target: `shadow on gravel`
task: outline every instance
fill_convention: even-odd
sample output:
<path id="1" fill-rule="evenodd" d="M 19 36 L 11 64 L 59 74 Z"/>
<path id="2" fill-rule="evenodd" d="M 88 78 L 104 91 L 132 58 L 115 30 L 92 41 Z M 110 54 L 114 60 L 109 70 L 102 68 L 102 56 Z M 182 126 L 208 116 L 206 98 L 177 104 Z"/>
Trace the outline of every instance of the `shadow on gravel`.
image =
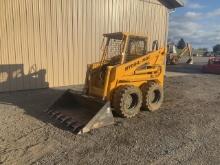
<path id="1" fill-rule="evenodd" d="M 203 74 L 202 71 L 202 65 L 200 64 L 189 65 L 187 64 L 179 64 L 177 65 L 168 65 L 167 67 L 167 71 L 170 72 L 184 73 L 193 74 Z"/>
<path id="2" fill-rule="evenodd" d="M 13 92 L 1 93 L 0 96 L 0 104 L 4 109 L 11 110 L 16 111 L 14 110 L 20 109 L 24 110 L 24 113 L 33 117 L 45 123 L 49 123 L 54 125 L 55 126 L 64 130 L 69 130 L 68 128 L 51 118 L 46 112 L 47 109 L 68 89 L 66 88 L 58 88 L 52 89 L 49 88 L 45 89 L 32 90 Z M 71 89 L 78 90 L 82 87 L 71 87 Z"/>

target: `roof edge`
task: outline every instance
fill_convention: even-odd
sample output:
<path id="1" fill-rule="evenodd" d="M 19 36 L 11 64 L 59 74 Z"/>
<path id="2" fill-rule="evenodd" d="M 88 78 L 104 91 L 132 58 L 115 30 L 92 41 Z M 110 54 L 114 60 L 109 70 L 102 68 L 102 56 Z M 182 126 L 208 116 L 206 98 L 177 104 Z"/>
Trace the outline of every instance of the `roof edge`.
<path id="1" fill-rule="evenodd" d="M 184 2 L 180 0 L 160 0 L 160 2 L 164 4 L 168 9 L 176 9 L 174 8 L 184 7 Z"/>

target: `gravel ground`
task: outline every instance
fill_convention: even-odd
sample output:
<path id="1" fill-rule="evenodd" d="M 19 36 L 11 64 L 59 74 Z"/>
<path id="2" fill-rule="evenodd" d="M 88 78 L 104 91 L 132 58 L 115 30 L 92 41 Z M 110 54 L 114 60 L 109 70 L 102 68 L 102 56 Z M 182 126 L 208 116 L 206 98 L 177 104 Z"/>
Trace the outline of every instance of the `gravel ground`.
<path id="1" fill-rule="evenodd" d="M 111 126 L 92 131 L 91 133 L 77 136 L 67 130 L 54 126 L 53 122 L 49 120 L 44 111 L 56 98 L 62 94 L 63 90 L 53 89 L 35 90 L 31 91 L 0 94 L 0 164 L 83 164 L 81 165 L 90 164 L 107 164 L 111 165 L 116 164 L 144 164 L 142 165 L 151 164 L 197 164 L 202 165 L 213 164 L 220 165 L 220 76 L 216 75 L 202 74 L 200 72 L 201 65 L 197 63 L 193 66 L 187 66 L 182 64 L 174 67 L 169 67 L 165 85 L 165 100 L 161 110 L 154 113 L 147 112 L 143 112 L 133 119 L 126 119 L 116 118 L 116 124 Z"/>

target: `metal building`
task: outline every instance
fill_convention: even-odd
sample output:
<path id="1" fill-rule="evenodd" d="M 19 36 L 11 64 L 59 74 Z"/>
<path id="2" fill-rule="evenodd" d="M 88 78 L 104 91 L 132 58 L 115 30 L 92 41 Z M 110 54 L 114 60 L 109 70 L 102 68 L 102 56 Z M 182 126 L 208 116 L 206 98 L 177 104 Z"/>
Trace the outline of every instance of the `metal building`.
<path id="1" fill-rule="evenodd" d="M 0 0 L 0 92 L 5 91 L 9 91 L 50 87 L 65 86 L 75 84 L 82 84 L 84 80 L 87 64 L 99 60 L 101 54 L 99 49 L 102 41 L 102 34 L 112 32 L 124 31 L 146 35 L 149 37 L 149 49 L 153 40 L 159 40 L 160 46 L 166 46 L 168 28 L 169 10 L 175 8 L 182 6 L 181 2 L 177 0 Z"/>

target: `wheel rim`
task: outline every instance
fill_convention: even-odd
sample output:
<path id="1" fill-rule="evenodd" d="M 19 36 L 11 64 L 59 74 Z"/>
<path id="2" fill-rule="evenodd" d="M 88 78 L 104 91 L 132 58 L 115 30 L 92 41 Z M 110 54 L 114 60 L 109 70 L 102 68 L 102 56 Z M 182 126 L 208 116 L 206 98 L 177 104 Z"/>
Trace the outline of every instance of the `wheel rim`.
<path id="1" fill-rule="evenodd" d="M 150 97 L 150 101 L 152 104 L 156 104 L 160 101 L 161 97 L 161 92 L 158 90 L 154 90 L 151 95 Z"/>
<path id="2" fill-rule="evenodd" d="M 126 108 L 129 110 L 133 110 L 133 108 L 134 108 L 138 105 L 138 101 L 139 99 L 137 94 L 133 93 L 129 95 L 128 95 L 126 99 Z"/>

